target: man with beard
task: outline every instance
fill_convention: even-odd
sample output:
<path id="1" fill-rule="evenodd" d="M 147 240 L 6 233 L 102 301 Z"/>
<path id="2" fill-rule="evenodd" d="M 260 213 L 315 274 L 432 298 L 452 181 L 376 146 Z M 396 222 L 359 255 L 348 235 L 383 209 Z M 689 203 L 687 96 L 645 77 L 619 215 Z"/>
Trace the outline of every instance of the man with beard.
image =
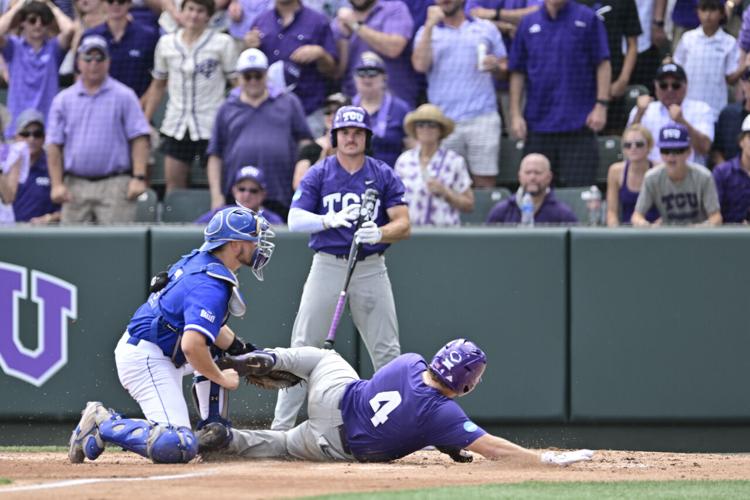
<path id="1" fill-rule="evenodd" d="M 521 219 L 521 212 L 522 198 L 526 193 L 530 194 L 534 203 L 534 223 L 550 224 L 573 223 L 578 221 L 571 208 L 564 203 L 556 199 L 550 187 L 553 175 L 550 166 L 549 160 L 541 154 L 528 154 L 521 162 L 518 176 L 520 187 L 514 196 L 497 204 L 491 211 L 487 219 L 487 223 L 519 223 Z"/>

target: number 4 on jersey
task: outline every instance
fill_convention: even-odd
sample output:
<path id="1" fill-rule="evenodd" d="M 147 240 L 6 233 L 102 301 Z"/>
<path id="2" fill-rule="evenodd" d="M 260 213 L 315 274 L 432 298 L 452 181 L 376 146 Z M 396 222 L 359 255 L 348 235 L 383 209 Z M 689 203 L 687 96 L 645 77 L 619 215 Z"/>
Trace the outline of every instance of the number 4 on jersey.
<path id="1" fill-rule="evenodd" d="M 377 394 L 369 401 L 371 408 L 375 412 L 371 420 L 372 424 L 376 427 L 381 424 L 385 423 L 388 419 L 388 415 L 400 405 L 402 401 L 400 393 L 396 391 L 385 391 Z"/>

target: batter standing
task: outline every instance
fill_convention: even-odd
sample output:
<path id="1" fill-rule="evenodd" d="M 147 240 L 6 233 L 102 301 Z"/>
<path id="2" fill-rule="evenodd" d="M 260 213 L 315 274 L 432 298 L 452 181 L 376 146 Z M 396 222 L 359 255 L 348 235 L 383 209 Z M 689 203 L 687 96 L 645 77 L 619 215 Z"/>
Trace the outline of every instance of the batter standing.
<path id="1" fill-rule="evenodd" d="M 376 371 L 400 354 L 395 304 L 383 254 L 391 243 L 407 238 L 410 234 L 408 210 L 404 197 L 404 185 L 390 166 L 365 154 L 372 137 L 369 115 L 362 107 L 345 106 L 336 111 L 331 132 L 331 143 L 338 151 L 312 167 L 304 176 L 293 198 L 288 220 L 290 230 L 311 233 L 309 245 L 315 252 L 292 332 L 291 347 L 320 346 L 326 337 L 346 272 L 348 254 L 353 239 L 363 244 L 349 287 L 349 306 L 354 323 L 362 336 Z M 272 429 L 287 430 L 293 427 L 305 397 L 306 386 L 300 385 L 279 392 Z M 375 189 L 379 194 L 373 220 L 364 223 L 356 233 L 353 224 L 359 213 L 360 197 L 368 189 Z"/>
<path id="2" fill-rule="evenodd" d="M 258 279 L 262 280 L 262 270 L 271 257 L 275 245 L 267 240 L 274 235 L 265 219 L 252 211 L 241 207 L 230 207 L 216 213 L 204 230 L 205 243 L 170 267 L 167 281 L 136 311 L 115 350 L 118 376 L 123 386 L 139 404 L 146 419 L 127 419 L 96 402 L 88 403 L 70 440 L 69 459 L 73 464 L 96 459 L 104 450 L 106 443 L 111 443 L 160 463 L 186 463 L 197 453 L 197 441 L 191 429 L 187 406 L 182 393 L 182 377 L 195 370 L 197 383 L 194 387 L 202 419 L 229 423 L 217 417 L 222 411 L 217 407 L 223 398 L 223 389 L 232 390 L 238 387 L 238 375 L 234 369 L 219 370 L 209 350 L 212 345 L 227 352 L 239 354 L 254 349 L 237 338 L 226 322 L 229 315 L 243 316 L 246 307 L 238 289 L 239 283 L 235 274 L 242 265 L 249 266 Z"/>

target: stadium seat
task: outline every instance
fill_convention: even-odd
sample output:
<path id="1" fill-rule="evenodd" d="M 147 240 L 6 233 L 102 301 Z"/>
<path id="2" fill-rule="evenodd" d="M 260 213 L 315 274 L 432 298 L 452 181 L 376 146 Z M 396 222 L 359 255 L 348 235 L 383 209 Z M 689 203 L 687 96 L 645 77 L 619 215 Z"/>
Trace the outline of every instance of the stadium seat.
<path id="1" fill-rule="evenodd" d="M 469 213 L 461 213 L 461 221 L 462 225 L 479 224 L 483 224 L 486 220 L 488 214 L 495 204 L 511 196 L 511 192 L 505 188 L 496 188 L 492 189 L 473 189 L 475 202 L 473 212 Z"/>
<path id="2" fill-rule="evenodd" d="M 210 192 L 206 189 L 188 189 L 184 190 L 175 190 L 166 194 L 163 205 L 162 222 L 169 223 L 189 223 L 194 221 L 199 217 L 210 209 Z"/>
<path id="3" fill-rule="evenodd" d="M 158 222 L 159 210 L 158 200 L 156 192 L 154 190 L 149 188 L 137 198 L 136 218 L 136 222 L 147 223 L 153 223 Z"/>
<path id="4" fill-rule="evenodd" d="M 501 143 L 499 165 L 499 172 L 496 181 L 497 185 L 511 189 L 515 189 L 518 185 L 518 171 L 523 155 L 524 141 L 514 139 L 507 137 L 503 137 Z"/>
<path id="5" fill-rule="evenodd" d="M 578 219 L 580 224 L 584 225 L 588 223 L 588 210 L 585 201 L 581 199 L 581 194 L 589 189 L 589 187 L 570 187 L 566 188 L 557 188 L 553 190 L 556 198 L 570 206 Z"/>
<path id="6" fill-rule="evenodd" d="M 599 161 L 597 170 L 596 181 L 597 184 L 606 186 L 608 169 L 610 165 L 623 159 L 621 144 L 621 140 L 619 136 L 601 136 L 597 137 Z"/>
<path id="7" fill-rule="evenodd" d="M 643 85 L 631 85 L 626 88 L 624 96 L 625 102 L 624 104 L 626 112 L 629 114 L 632 109 L 636 104 L 637 98 L 641 95 L 646 95 L 650 93 L 647 87 Z"/>

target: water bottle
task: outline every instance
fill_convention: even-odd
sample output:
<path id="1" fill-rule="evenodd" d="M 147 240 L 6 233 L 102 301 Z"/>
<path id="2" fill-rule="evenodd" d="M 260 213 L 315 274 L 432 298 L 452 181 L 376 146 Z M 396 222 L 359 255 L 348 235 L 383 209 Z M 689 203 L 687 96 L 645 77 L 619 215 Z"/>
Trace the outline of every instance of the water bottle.
<path id="1" fill-rule="evenodd" d="M 488 44 L 482 40 L 477 46 L 477 69 L 482 72 L 486 71 L 485 66 L 484 60 L 488 53 Z"/>
<path id="2" fill-rule="evenodd" d="M 521 225 L 524 226 L 530 227 L 534 226 L 534 203 L 532 197 L 529 193 L 525 193 L 522 198 L 521 209 Z"/>
<path id="3" fill-rule="evenodd" d="M 601 193 L 597 186 L 592 185 L 589 189 L 581 194 L 581 198 L 585 201 L 588 211 L 588 224 L 592 226 L 597 226 L 601 224 L 601 212 L 602 200 Z"/>

